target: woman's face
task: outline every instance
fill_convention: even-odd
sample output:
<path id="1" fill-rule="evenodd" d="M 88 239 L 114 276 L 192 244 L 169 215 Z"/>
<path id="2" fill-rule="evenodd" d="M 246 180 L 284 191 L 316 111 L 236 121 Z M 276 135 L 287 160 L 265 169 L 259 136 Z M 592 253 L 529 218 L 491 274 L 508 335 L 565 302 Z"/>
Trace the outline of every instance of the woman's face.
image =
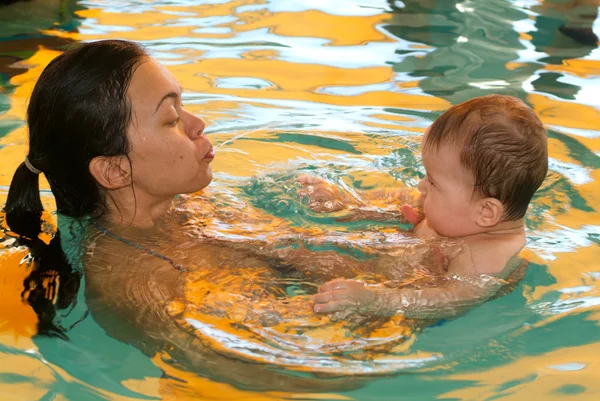
<path id="1" fill-rule="evenodd" d="M 159 201 L 178 194 L 195 192 L 208 186 L 212 179 L 212 170 L 210 164 L 214 157 L 213 148 L 204 132 L 206 122 L 185 110 L 181 97 L 181 87 L 167 69 L 150 58 L 141 63 L 133 74 L 128 91 L 128 97 L 132 106 L 132 118 L 128 133 L 131 149 L 130 156 L 133 172 L 133 184 L 137 195 L 143 195 Z"/>

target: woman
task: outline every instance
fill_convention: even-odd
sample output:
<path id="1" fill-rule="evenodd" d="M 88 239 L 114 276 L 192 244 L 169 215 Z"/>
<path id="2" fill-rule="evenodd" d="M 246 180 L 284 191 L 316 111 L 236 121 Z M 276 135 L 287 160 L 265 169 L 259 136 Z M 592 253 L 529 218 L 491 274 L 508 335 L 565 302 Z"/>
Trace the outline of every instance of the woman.
<path id="1" fill-rule="evenodd" d="M 30 247 L 41 263 L 24 294 L 40 317 L 39 331 L 63 336 L 61 328 L 53 323 L 54 305 L 66 307 L 77 293 L 80 271 L 70 266 L 84 266 L 86 301 L 94 318 L 111 336 L 134 345 L 150 356 L 165 350 L 178 364 L 246 388 L 260 388 L 320 391 L 349 386 L 349 382 L 319 381 L 268 369 L 222 356 L 181 321 L 186 280 L 192 275 L 208 283 L 226 275 L 232 295 L 244 292 L 249 296 L 226 300 L 233 305 L 218 313 L 229 313 L 229 320 L 270 324 L 279 319 L 270 302 L 283 287 L 270 285 L 281 276 L 279 260 L 209 240 L 189 242 L 189 237 L 199 237 L 192 215 L 177 209 L 176 195 L 200 191 L 211 182 L 214 150 L 204 131 L 206 122 L 184 109 L 180 86 L 171 74 L 134 42 L 109 40 L 84 44 L 57 57 L 43 71 L 33 91 L 28 109 L 28 121 L 30 133 L 29 154 L 14 174 L 5 208 L 7 223 Z M 43 208 L 40 200 L 38 175 L 45 174 L 55 198 L 60 229 L 48 247 L 39 240 Z M 283 255 L 295 259 L 298 267 L 322 265 L 315 273 L 329 279 L 350 270 L 364 270 L 364 264 L 332 253 L 318 263 L 293 250 L 286 250 Z M 206 307 L 223 305 L 223 300 L 212 298 L 211 289 L 202 292 L 199 304 Z M 299 314 L 312 314 L 309 303 L 294 306 Z M 234 281 L 250 272 L 251 282 Z M 47 291 L 49 282 L 57 292 Z M 47 286 L 35 285 L 45 280 Z"/>

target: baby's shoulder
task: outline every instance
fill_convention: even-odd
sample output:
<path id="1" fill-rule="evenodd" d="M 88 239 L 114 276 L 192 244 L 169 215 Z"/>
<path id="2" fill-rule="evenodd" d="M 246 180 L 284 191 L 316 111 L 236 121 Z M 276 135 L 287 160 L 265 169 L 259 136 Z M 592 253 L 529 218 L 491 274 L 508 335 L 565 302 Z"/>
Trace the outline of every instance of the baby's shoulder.
<path id="1" fill-rule="evenodd" d="M 506 278 L 512 271 L 513 269 L 509 267 L 511 259 L 518 254 L 525 244 L 525 240 L 524 236 L 517 235 L 513 236 L 484 236 L 476 238 L 470 241 L 465 241 L 463 248 L 449 263 L 449 271 L 459 274 L 488 274 L 502 278 Z"/>

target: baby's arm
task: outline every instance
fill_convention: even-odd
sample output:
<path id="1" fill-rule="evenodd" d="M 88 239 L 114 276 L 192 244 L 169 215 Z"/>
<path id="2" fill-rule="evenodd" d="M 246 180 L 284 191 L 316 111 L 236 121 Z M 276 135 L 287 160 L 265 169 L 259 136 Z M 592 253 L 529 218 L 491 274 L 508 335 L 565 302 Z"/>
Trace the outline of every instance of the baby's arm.
<path id="1" fill-rule="evenodd" d="M 409 318 L 443 318 L 457 316 L 468 309 L 489 299 L 504 285 L 505 281 L 486 275 L 465 277 L 453 276 L 443 278 L 442 282 L 437 282 L 435 287 L 426 287 L 422 288 L 406 287 L 398 289 L 385 289 L 366 285 L 360 281 L 350 280 L 337 280 L 329 282 L 319 288 L 319 293 L 313 296 L 314 308 L 315 312 L 324 313 L 341 312 L 346 315 L 354 313 L 360 313 L 376 316 L 389 316 L 402 314 Z"/>

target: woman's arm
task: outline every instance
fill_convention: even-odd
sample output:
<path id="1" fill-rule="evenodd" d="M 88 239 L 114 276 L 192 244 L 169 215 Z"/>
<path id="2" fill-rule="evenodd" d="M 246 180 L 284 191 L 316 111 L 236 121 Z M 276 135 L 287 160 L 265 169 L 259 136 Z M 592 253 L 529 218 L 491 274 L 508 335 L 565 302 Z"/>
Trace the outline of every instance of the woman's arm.
<path id="1" fill-rule="evenodd" d="M 86 264 L 86 300 L 94 319 L 111 337 L 135 347 L 150 357 L 159 355 L 176 366 L 220 382 L 228 383 L 237 387 L 256 391 L 319 392 L 348 390 L 362 384 L 361 380 L 345 378 L 322 380 L 312 375 L 299 375 L 280 369 L 274 369 L 268 364 L 243 357 L 242 353 L 228 352 L 225 344 L 221 344 L 221 351 L 211 338 L 205 337 L 190 324 L 185 313 L 187 309 L 194 306 L 193 301 L 186 299 L 185 286 L 189 284 L 185 275 L 157 258 L 150 257 L 134 258 L 121 255 L 132 255 L 128 248 L 116 253 L 105 251 L 105 247 L 94 254 L 94 258 Z M 232 322 L 222 316 L 222 327 L 226 329 Z M 213 331 L 219 329 L 208 324 Z"/>
<path id="2" fill-rule="evenodd" d="M 339 188 L 330 182 L 318 177 L 307 175 L 298 176 L 298 182 L 302 184 L 303 189 L 300 193 L 301 197 L 306 197 L 310 208 L 317 213 L 328 212 L 336 212 L 347 209 L 348 214 L 335 220 L 343 222 L 366 220 L 398 222 L 416 224 L 423 219 L 421 208 L 421 199 L 420 192 L 415 188 L 399 187 L 383 188 L 366 191 L 355 191 Z"/>

